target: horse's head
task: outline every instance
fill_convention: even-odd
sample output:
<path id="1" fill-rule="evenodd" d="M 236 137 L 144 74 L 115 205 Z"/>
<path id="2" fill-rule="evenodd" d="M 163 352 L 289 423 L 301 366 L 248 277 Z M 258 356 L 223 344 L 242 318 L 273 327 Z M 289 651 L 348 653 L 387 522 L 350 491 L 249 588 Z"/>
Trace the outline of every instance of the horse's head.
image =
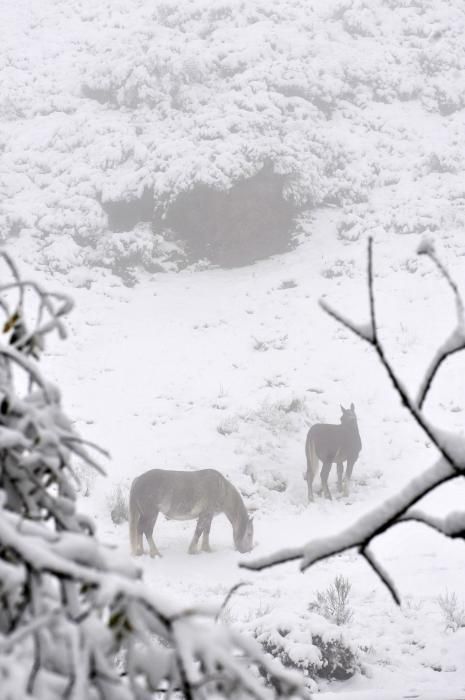
<path id="1" fill-rule="evenodd" d="M 341 404 L 340 406 L 342 413 L 340 421 L 342 422 L 340 423 L 348 425 L 353 424 L 357 422 L 357 417 L 355 412 L 355 408 L 353 403 L 351 403 L 350 408 L 346 410 Z"/>
<path id="2" fill-rule="evenodd" d="M 247 516 L 247 520 L 244 525 L 241 529 L 240 536 L 235 533 L 234 540 L 236 549 L 241 553 L 246 553 L 251 551 L 253 547 L 253 538 L 254 534 L 253 521 L 253 516 L 251 517 Z"/>

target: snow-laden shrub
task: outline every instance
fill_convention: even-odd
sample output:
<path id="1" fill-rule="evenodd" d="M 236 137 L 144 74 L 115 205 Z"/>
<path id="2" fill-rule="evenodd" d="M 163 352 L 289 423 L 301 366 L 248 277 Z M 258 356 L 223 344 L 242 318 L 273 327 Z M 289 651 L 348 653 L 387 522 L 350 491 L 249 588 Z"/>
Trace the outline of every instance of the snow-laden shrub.
<path id="1" fill-rule="evenodd" d="M 302 671 L 306 677 L 313 679 L 322 678 L 333 680 L 345 680 L 351 678 L 361 667 L 358 651 L 335 624 L 314 613 L 297 614 L 287 610 L 277 609 L 259 618 L 255 625 L 251 628 L 255 637 L 266 653 L 280 660 L 284 666 Z"/>
<path id="2" fill-rule="evenodd" d="M 217 426 L 217 432 L 224 436 L 230 435 L 239 431 L 239 420 L 237 416 L 226 416 Z"/>
<path id="3" fill-rule="evenodd" d="M 107 497 L 107 506 L 109 510 L 111 519 L 114 524 L 119 525 L 129 520 L 129 490 L 126 484 L 118 483 L 110 490 L 110 492 Z"/>
<path id="4" fill-rule="evenodd" d="M 317 591 L 315 600 L 309 606 L 310 611 L 317 612 L 328 620 L 339 626 L 349 623 L 353 617 L 353 612 L 349 604 L 349 600 L 351 588 L 351 582 L 345 577 L 339 574 L 326 590 Z"/>
<path id="5" fill-rule="evenodd" d="M 292 279 L 287 279 L 283 280 L 277 288 L 279 290 L 285 290 L 295 288 L 299 285 L 298 284 L 295 280 L 291 278 Z"/>
<path id="6" fill-rule="evenodd" d="M 330 279 L 342 277 L 347 277 L 351 278 L 354 274 L 354 261 L 350 260 L 336 259 L 331 266 L 324 268 L 321 273 L 326 279 Z"/>
<path id="7" fill-rule="evenodd" d="M 115 274 L 122 277 L 130 286 L 134 281 L 137 268 L 143 268 L 149 272 L 176 271 L 186 266 L 186 256 L 178 242 L 169 240 L 169 237 L 154 233 L 151 229 L 150 224 L 142 223 L 129 232 L 109 232 L 99 238 L 91 251 L 86 251 L 86 263 L 92 266 L 99 265 L 107 267 Z"/>
<path id="8" fill-rule="evenodd" d="M 270 468 L 265 469 L 255 464 L 249 463 L 244 466 L 243 473 L 250 477 L 253 484 L 258 484 L 271 491 L 284 492 L 287 488 L 288 482 L 284 475 L 276 469 Z"/>
<path id="9" fill-rule="evenodd" d="M 306 420 L 307 412 L 305 398 L 298 396 L 291 395 L 275 400 L 265 399 L 257 408 L 241 415 L 242 420 L 246 423 L 253 424 L 265 429 L 275 435 L 280 435 L 292 433 L 299 431 Z"/>
<path id="10" fill-rule="evenodd" d="M 465 606 L 459 601 L 456 592 L 451 593 L 447 591 L 444 595 L 439 595 L 436 600 L 442 614 L 446 629 L 448 629 L 454 632 L 461 628 L 465 628 Z"/>
<path id="11" fill-rule="evenodd" d="M 283 350 L 287 347 L 288 336 L 289 335 L 285 334 L 281 336 L 265 339 L 253 338 L 253 349 L 259 352 L 266 352 L 271 349 L 278 350 Z"/>

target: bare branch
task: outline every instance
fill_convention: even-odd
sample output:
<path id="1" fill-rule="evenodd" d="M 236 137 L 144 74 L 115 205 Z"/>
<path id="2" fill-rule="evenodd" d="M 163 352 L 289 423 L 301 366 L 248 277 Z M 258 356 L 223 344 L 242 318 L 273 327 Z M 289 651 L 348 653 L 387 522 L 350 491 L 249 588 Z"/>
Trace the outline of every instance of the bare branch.
<path id="1" fill-rule="evenodd" d="M 465 514 L 452 513 L 445 519 L 434 518 L 411 508 L 421 499 L 440 485 L 458 477 L 465 477 L 465 442 L 461 436 L 447 434 L 431 425 L 421 412 L 421 407 L 440 364 L 447 356 L 465 347 L 465 333 L 464 306 L 457 287 L 430 247 L 420 250 L 432 258 L 449 284 L 455 296 L 457 315 L 457 329 L 446 347 L 439 351 L 425 378 L 417 402 L 412 401 L 407 390 L 397 376 L 388 359 L 378 335 L 373 276 L 373 243 L 370 237 L 368 243 L 368 283 L 370 318 L 369 324 L 362 326 L 354 323 L 332 308 L 324 301 L 320 301 L 322 308 L 332 317 L 351 331 L 358 337 L 372 345 L 403 404 L 440 453 L 441 459 L 434 465 L 413 479 L 394 496 L 388 499 L 380 506 L 358 520 L 343 532 L 337 535 L 311 541 L 301 547 L 285 549 L 249 562 L 241 562 L 240 567 L 252 570 L 259 570 L 293 560 L 301 560 L 300 567 L 302 571 L 320 561 L 351 549 L 356 548 L 388 589 L 396 603 L 400 603 L 400 597 L 387 572 L 377 561 L 369 548 L 374 539 L 394 526 L 407 521 L 421 522 L 450 537 L 465 537 Z"/>
<path id="2" fill-rule="evenodd" d="M 397 494 L 388 499 L 381 505 L 363 516 L 343 532 L 332 536 L 313 540 L 303 546 L 292 549 L 284 549 L 267 556 L 252 561 L 240 562 L 239 567 L 251 570 L 259 570 L 282 563 L 302 558 L 301 571 L 319 561 L 354 548 L 364 547 L 373 539 L 400 522 L 400 518 L 416 503 L 438 486 L 458 477 L 445 460 L 440 461 L 412 480 Z"/>
<path id="3" fill-rule="evenodd" d="M 320 299 L 319 302 L 320 307 L 330 316 L 344 326 L 361 339 L 373 345 L 374 343 L 373 329 L 371 324 L 360 325 L 362 324 L 356 324 L 339 312 L 333 309 L 324 299 Z"/>
<path id="4" fill-rule="evenodd" d="M 457 352 L 465 349 L 465 319 L 464 304 L 457 285 L 448 271 L 438 257 L 431 241 L 424 240 L 418 249 L 418 253 L 429 257 L 438 269 L 441 275 L 447 282 L 454 296 L 456 311 L 456 327 L 447 340 L 437 350 L 429 366 L 426 371 L 418 392 L 416 403 L 417 407 L 421 410 L 437 373 L 443 362 L 449 357 Z"/>
<path id="5" fill-rule="evenodd" d="M 215 619 L 218 621 L 222 613 L 223 613 L 234 594 L 242 587 L 250 584 L 251 582 L 243 581 L 237 583 L 233 586 L 231 588 L 228 592 L 224 599 L 220 608 L 216 615 Z"/>
<path id="6" fill-rule="evenodd" d="M 397 605 L 400 605 L 401 600 L 396 588 L 391 578 L 385 569 L 377 560 L 375 556 L 371 551 L 368 545 L 367 546 L 360 548 L 360 553 L 383 583 L 386 587 Z"/>

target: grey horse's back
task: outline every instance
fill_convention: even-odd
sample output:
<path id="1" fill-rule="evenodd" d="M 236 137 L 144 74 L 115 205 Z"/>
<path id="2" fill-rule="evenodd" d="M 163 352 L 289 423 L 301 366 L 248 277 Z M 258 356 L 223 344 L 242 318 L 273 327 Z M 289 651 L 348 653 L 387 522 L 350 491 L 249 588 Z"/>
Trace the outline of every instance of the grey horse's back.
<path id="1" fill-rule="evenodd" d="M 133 499 L 142 513 L 155 509 L 163 513 L 169 518 L 195 518 L 200 512 L 208 510 L 214 514 L 222 510 L 228 489 L 228 482 L 220 472 L 214 469 L 206 469 L 187 471 L 183 471 L 163 469 L 152 469 L 134 479 L 131 490 L 133 494 Z"/>

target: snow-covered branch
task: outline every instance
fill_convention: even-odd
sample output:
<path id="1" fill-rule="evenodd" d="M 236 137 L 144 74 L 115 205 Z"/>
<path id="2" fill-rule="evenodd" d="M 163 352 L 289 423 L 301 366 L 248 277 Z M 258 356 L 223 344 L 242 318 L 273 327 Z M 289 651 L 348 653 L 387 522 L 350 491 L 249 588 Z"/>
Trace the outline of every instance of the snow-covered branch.
<path id="1" fill-rule="evenodd" d="M 254 644 L 219 622 L 219 608 L 182 608 L 160 593 L 152 593 L 142 583 L 139 570 L 129 559 L 97 541 L 92 523 L 77 511 L 73 459 L 76 455 L 90 466 L 101 470 L 97 457 L 108 454 L 76 434 L 68 417 L 62 412 L 60 391 L 46 380 L 37 364 L 43 337 L 56 329 L 63 338 L 66 334 L 61 318 L 71 310 L 73 302 L 63 295 L 48 293 L 37 284 L 23 281 L 14 263 L 6 253 L 1 254 L 14 281 L 0 284 L 0 310 L 6 315 L 3 329 L 9 343 L 0 343 L 0 666 L 9 655 L 21 652 L 22 672 L 15 677 L 15 700 L 35 696 L 40 685 L 41 697 L 83 700 L 93 697 L 116 700 L 152 699 L 163 691 L 181 691 L 188 700 L 200 700 L 214 693 L 216 697 L 250 697 L 263 700 L 272 694 L 254 670 L 260 667 L 284 696 L 305 695 L 303 679 L 272 662 Z M 33 294 L 38 305 L 34 332 L 27 332 L 25 311 L 32 307 L 27 294 Z M 11 290 L 18 291 L 15 308 L 10 308 Z M 27 382 L 17 382 L 18 374 L 26 376 Z M 28 386 L 20 395 L 17 386 Z"/>
<path id="2" fill-rule="evenodd" d="M 418 254 L 427 255 L 434 263 L 442 276 L 448 284 L 454 296 L 456 311 L 456 326 L 446 341 L 438 348 L 431 361 L 426 371 L 420 386 L 416 400 L 417 407 L 421 410 L 437 373 L 442 364 L 448 357 L 465 348 L 465 313 L 464 304 L 457 285 L 446 268 L 438 257 L 433 244 L 429 239 L 424 239 L 418 249 Z"/>
<path id="3" fill-rule="evenodd" d="M 368 241 L 368 282 L 370 321 L 364 327 L 354 323 L 338 312 L 333 310 L 326 302 L 319 302 L 325 311 L 357 336 L 371 345 L 379 358 L 403 404 L 417 424 L 421 427 L 441 454 L 438 462 L 410 481 L 396 494 L 358 520 L 344 531 L 336 535 L 310 541 L 302 547 L 285 549 L 249 562 L 240 564 L 244 569 L 259 570 L 292 560 L 301 560 L 300 567 L 303 571 L 317 562 L 348 550 L 356 548 L 390 592 L 395 602 L 400 603 L 400 597 L 388 573 L 377 560 L 370 547 L 373 540 L 394 526 L 407 521 L 421 522 L 449 537 L 465 539 L 465 516 L 460 513 L 452 513 L 444 520 L 428 516 L 421 511 L 413 508 L 421 499 L 441 485 L 453 479 L 465 476 L 465 441 L 460 435 L 450 435 L 432 425 L 423 414 L 421 409 L 428 390 L 440 364 L 449 354 L 465 347 L 457 339 L 464 327 L 464 307 L 457 287 L 444 267 L 439 261 L 430 244 L 419 251 L 430 256 L 438 267 L 454 292 L 458 319 L 456 331 L 446 348 L 446 353 L 435 355 L 442 358 L 433 372 L 434 362 L 428 369 L 417 401 L 412 401 L 406 388 L 398 377 L 386 355 L 384 347 L 378 336 L 373 275 L 373 245 L 371 237 Z M 457 341 L 454 346 L 452 341 L 455 337 Z"/>

